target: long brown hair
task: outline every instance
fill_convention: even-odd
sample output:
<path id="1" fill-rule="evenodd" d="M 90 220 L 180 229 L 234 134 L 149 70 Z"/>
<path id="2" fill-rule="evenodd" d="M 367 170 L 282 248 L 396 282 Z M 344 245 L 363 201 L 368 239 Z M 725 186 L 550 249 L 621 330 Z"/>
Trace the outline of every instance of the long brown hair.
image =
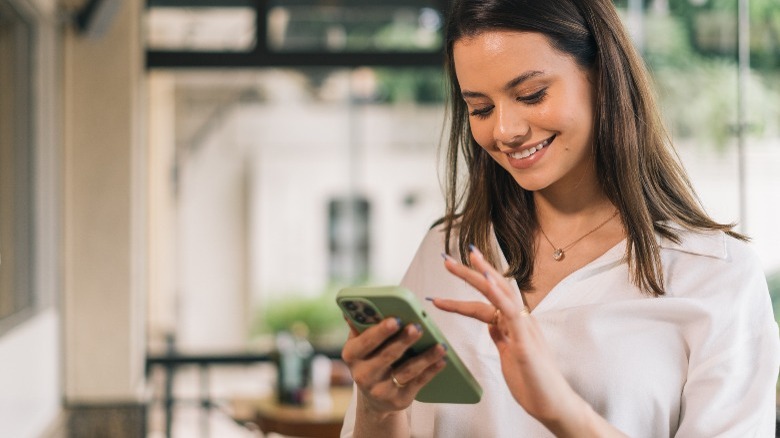
<path id="1" fill-rule="evenodd" d="M 446 66 L 449 82 L 450 137 L 447 152 L 446 212 L 442 219 L 445 229 L 445 246 L 449 252 L 453 233 L 457 233 L 457 244 L 463 263 L 468 263 L 468 245 L 473 244 L 482 249 L 489 261 L 497 266 L 499 249 L 493 246 L 492 232 L 503 245 L 508 264 L 507 275 L 516 278 L 521 289 L 530 288 L 534 261 L 534 240 L 526 236 L 534 236 L 538 226 L 532 193 L 525 190 L 477 144 L 470 132 L 467 106 L 462 98 L 454 67 L 453 46 L 459 39 L 492 30 L 511 30 L 542 33 L 555 49 L 573 58 L 580 67 L 593 72 L 596 101 L 592 151 L 600 186 L 618 210 L 627 234 L 626 253 L 632 280 L 641 290 L 656 296 L 664 294 L 660 251 L 654 232 L 679 243 L 679 237 L 674 229 L 659 221 L 669 221 L 691 230 L 721 230 L 740 239 L 745 237 L 732 231 L 733 224 L 718 224 L 704 212 L 661 122 L 646 70 L 622 24 L 611 0 L 455 0 L 449 12 L 445 36 Z M 459 162 L 466 165 L 465 181 L 461 181 Z"/>

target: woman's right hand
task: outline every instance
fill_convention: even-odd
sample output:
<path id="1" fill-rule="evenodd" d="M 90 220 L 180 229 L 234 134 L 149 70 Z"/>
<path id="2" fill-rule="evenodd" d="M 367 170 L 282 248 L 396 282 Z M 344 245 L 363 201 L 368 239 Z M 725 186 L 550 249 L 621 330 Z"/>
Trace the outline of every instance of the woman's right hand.
<path id="1" fill-rule="evenodd" d="M 358 397 L 359 412 L 364 412 L 375 416 L 379 419 L 389 414 L 406 409 L 414 399 L 419 390 L 435 376 L 446 364 L 443 359 L 446 351 L 443 345 L 437 345 L 418 355 L 392 367 L 422 335 L 420 326 L 411 324 L 402 327 L 401 321 L 396 318 L 388 318 L 360 333 L 350 324 L 350 333 L 342 351 L 342 358 L 348 367 L 359 390 Z"/>

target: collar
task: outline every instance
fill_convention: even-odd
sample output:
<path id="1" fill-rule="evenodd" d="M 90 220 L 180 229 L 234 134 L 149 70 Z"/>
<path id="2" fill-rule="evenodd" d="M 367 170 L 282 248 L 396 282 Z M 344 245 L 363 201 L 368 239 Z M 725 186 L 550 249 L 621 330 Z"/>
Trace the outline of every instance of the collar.
<path id="1" fill-rule="evenodd" d="M 719 259 L 725 259 L 728 257 L 727 244 L 727 235 L 721 231 L 709 231 L 689 230 L 674 222 L 668 221 L 660 221 L 655 223 L 671 230 L 679 237 L 679 244 L 655 232 L 657 242 L 662 249 L 684 252 L 690 254 L 704 256 Z"/>

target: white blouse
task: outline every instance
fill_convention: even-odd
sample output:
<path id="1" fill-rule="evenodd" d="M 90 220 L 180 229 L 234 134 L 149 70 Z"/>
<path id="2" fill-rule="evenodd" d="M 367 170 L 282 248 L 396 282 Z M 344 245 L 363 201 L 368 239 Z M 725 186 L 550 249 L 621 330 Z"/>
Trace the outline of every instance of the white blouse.
<path id="1" fill-rule="evenodd" d="M 666 295 L 658 298 L 649 297 L 630 282 L 624 241 L 556 285 L 532 312 L 557 358 L 559 368 L 577 393 L 611 424 L 632 437 L 774 437 L 776 416 L 775 388 L 780 364 L 780 341 L 765 278 L 755 253 L 744 243 L 721 233 L 697 233 L 680 230 L 681 242 L 677 244 L 658 235 L 663 266 Z M 439 310 L 427 301 L 423 301 L 449 342 L 484 389 L 481 402 L 471 405 L 413 403 L 407 412 L 413 437 L 550 437 L 551 433 L 523 410 L 511 396 L 502 375 L 497 351 L 484 323 Z M 437 227 L 426 235 L 401 284 L 421 297 L 431 296 L 465 300 L 485 299 L 474 288 L 445 270 L 440 253 L 444 250 L 444 231 Z M 345 418 L 342 436 L 351 438 L 355 417 L 355 395 Z"/>

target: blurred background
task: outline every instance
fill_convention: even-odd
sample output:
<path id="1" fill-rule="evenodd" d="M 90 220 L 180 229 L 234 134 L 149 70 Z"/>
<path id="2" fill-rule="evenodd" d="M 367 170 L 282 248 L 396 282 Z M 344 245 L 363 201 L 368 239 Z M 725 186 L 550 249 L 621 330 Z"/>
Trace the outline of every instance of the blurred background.
<path id="1" fill-rule="evenodd" d="M 272 435 L 325 436 L 338 426 L 343 393 L 350 381 L 337 357 L 347 332 L 333 297 L 345 285 L 398 284 L 424 233 L 443 212 L 440 148 L 446 136 L 441 37 L 446 0 L 146 0 L 0 0 L 0 435 L 18 437 L 98 436 L 217 437 Z M 737 222 L 762 259 L 778 316 L 780 312 L 780 29 L 780 4 L 775 0 L 632 0 L 615 2 L 650 69 L 667 126 L 706 210 L 720 222 Z M 313 426 L 313 432 L 287 428 Z"/>

